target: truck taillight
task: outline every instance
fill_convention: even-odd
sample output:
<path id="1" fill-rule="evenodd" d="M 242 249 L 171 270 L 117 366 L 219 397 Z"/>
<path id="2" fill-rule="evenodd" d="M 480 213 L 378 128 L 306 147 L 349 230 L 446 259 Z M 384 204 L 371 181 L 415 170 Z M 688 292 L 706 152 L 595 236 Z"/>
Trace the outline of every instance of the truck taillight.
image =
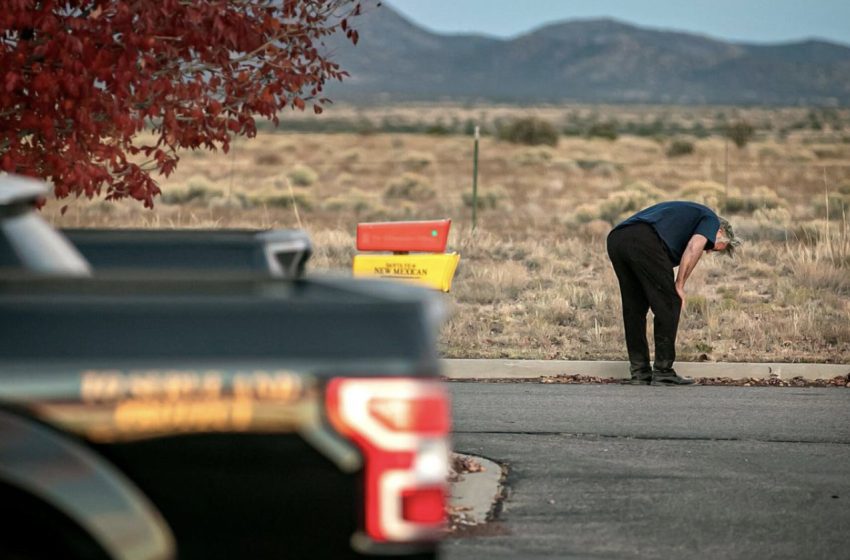
<path id="1" fill-rule="evenodd" d="M 448 394 L 439 381 L 402 378 L 381 379 L 335 378 L 327 386 L 327 408 L 330 421 L 339 432 L 351 438 L 363 452 L 365 461 L 365 532 L 372 540 L 387 542 L 408 542 L 436 540 L 444 525 L 448 467 L 450 416 Z"/>

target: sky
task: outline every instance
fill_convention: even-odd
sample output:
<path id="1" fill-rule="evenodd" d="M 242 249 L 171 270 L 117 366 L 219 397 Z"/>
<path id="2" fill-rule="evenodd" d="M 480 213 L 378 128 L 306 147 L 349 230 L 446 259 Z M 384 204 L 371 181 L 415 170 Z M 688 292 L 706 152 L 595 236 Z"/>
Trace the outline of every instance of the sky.
<path id="1" fill-rule="evenodd" d="M 431 31 L 454 33 L 474 32 L 499 37 L 511 37 L 525 33 L 548 23 L 579 18 L 611 17 L 641 26 L 698 33 L 719 39 L 758 43 L 775 43 L 817 38 L 850 45 L 850 0 L 569 0 L 385 0 L 409 19 Z"/>

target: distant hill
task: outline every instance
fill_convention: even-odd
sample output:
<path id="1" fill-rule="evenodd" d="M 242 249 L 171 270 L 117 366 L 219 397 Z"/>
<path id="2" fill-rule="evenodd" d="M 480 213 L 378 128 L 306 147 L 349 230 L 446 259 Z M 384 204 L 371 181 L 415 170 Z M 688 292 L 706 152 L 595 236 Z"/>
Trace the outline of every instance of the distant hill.
<path id="1" fill-rule="evenodd" d="M 365 102 L 464 100 L 530 103 L 568 101 L 614 103 L 735 104 L 800 105 L 850 105 L 850 47 L 816 40 L 770 45 L 760 45 L 726 42 L 688 33 L 647 29 L 608 19 L 578 20 L 552 24 L 512 39 L 434 33 L 412 23 L 386 4 L 379 7 L 372 6 L 355 22 L 361 38 L 356 48 L 335 36 L 327 44 L 351 77 L 342 84 L 333 84 L 328 91 L 336 101 Z"/>

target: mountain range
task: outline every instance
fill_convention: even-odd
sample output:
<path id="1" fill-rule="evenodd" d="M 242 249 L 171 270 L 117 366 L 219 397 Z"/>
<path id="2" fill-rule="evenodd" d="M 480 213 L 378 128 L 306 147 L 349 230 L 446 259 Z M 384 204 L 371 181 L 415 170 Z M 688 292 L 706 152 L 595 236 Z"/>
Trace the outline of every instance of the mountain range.
<path id="1" fill-rule="evenodd" d="M 850 47 L 817 39 L 770 45 L 729 42 L 689 33 L 644 28 L 611 19 L 574 20 L 551 24 L 514 38 L 503 39 L 473 34 L 442 34 L 429 31 L 408 20 L 387 4 L 377 5 L 373 2 L 355 22 L 360 39 L 356 47 L 342 37 L 331 37 L 325 45 L 351 77 L 340 84 L 331 84 L 327 91 L 334 100 L 356 103 L 382 103 L 402 101 L 484 101 L 528 104 L 554 102 L 783 105 L 850 105 Z"/>

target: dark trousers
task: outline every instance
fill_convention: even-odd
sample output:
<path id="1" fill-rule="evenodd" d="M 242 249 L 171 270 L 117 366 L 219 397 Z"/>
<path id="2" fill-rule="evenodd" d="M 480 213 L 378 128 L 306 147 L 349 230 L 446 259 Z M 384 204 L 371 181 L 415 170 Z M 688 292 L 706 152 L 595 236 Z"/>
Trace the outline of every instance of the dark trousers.
<path id="1" fill-rule="evenodd" d="M 607 238 L 607 250 L 619 283 L 621 293 L 626 342 L 632 376 L 650 373 L 650 360 L 646 332 L 646 318 L 648 311 L 652 310 L 654 318 L 655 355 L 654 370 L 669 371 L 675 359 L 675 344 L 681 308 L 681 301 L 675 289 L 673 270 L 674 266 L 660 238 L 650 225 L 639 223 L 612 231 Z"/>

